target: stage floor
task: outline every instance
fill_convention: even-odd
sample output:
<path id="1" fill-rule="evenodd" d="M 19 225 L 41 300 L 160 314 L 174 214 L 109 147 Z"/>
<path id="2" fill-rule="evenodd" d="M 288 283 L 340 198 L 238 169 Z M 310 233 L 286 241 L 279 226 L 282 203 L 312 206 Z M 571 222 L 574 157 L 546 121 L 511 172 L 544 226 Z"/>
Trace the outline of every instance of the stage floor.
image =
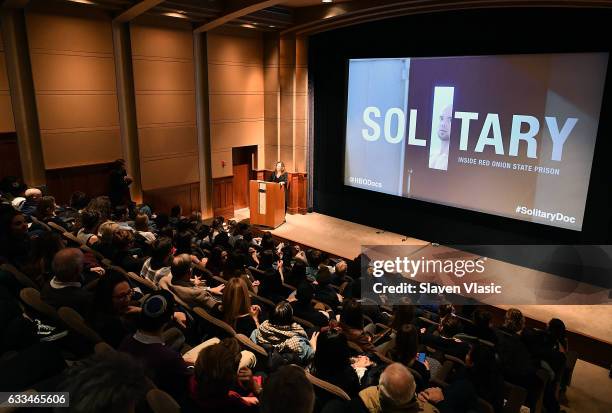
<path id="1" fill-rule="evenodd" d="M 274 235 L 305 245 L 326 251 L 338 256 L 351 259 L 360 254 L 362 245 L 420 245 L 427 246 L 429 242 L 399 234 L 385 231 L 317 213 L 311 213 L 304 215 L 286 215 L 286 223 L 271 231 Z M 570 331 L 592 337 L 598 340 L 609 343 L 612 336 L 612 305 L 512 305 L 521 309 L 526 316 L 546 323 L 553 317 L 562 319 Z M 235 219 L 240 220 L 249 218 L 248 208 L 235 211 Z M 510 305 L 495 305 L 505 310 Z"/>

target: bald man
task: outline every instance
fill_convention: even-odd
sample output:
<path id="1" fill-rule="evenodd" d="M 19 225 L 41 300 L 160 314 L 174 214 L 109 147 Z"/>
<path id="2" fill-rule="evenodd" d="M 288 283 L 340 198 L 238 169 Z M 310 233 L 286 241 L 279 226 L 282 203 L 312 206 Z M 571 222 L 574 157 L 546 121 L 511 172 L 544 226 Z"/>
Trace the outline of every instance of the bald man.
<path id="1" fill-rule="evenodd" d="M 358 394 L 370 413 L 415 413 L 419 412 L 434 413 L 438 413 L 438 410 L 430 403 L 417 400 L 415 396 L 416 384 L 413 376 L 409 370 L 403 365 L 399 363 L 391 363 L 383 372 L 380 377 L 378 386 L 372 386 L 363 390 Z"/>
<path id="2" fill-rule="evenodd" d="M 23 214 L 29 217 L 35 213 L 38 205 L 42 197 L 42 190 L 35 188 L 29 188 L 24 192 L 25 200 L 21 205 L 20 209 Z"/>
<path id="3" fill-rule="evenodd" d="M 440 142 L 439 150 L 437 154 L 430 153 L 429 166 L 430 168 L 442 170 L 446 170 L 448 165 L 449 148 L 452 116 L 452 105 L 447 105 L 442 111 L 439 118 L 437 136 Z"/>
<path id="4" fill-rule="evenodd" d="M 52 262 L 52 271 L 54 276 L 43 288 L 41 295 L 42 300 L 48 304 L 56 308 L 65 307 L 71 307 L 84 317 L 89 316 L 91 311 L 94 297 L 93 293 L 83 288 L 82 279 L 84 256 L 80 249 L 72 248 L 65 248 L 56 253 Z"/>

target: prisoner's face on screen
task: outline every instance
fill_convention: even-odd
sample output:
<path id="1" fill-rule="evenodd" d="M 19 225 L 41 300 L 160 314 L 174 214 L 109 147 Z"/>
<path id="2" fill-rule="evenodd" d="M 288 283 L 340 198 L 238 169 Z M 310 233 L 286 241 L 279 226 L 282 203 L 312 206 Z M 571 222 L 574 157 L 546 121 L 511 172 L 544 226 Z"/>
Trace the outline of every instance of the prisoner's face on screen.
<path id="1" fill-rule="evenodd" d="M 445 141 L 449 140 L 450 136 L 451 127 L 452 111 L 452 106 L 448 104 L 441 113 L 439 118 L 438 135 L 440 139 Z"/>

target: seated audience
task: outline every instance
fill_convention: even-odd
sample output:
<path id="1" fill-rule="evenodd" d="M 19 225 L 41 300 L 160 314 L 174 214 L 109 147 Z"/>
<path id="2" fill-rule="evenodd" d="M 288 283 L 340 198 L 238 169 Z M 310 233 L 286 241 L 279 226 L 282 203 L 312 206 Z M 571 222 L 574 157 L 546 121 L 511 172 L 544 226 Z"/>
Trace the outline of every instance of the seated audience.
<path id="1" fill-rule="evenodd" d="M 66 411 L 74 413 L 132 413 L 136 412 L 136 407 L 145 400 L 145 395 L 149 388 L 142 366 L 127 354 L 111 351 L 107 351 L 74 364 L 68 369 L 62 381 L 56 390 L 69 393 L 69 407 Z"/>
<path id="2" fill-rule="evenodd" d="M 316 342 L 316 349 L 313 362 L 312 372 L 316 377 L 329 382 L 341 388 L 352 398 L 357 397 L 360 389 L 360 384 L 358 375 L 352 365 L 349 348 L 346 337 L 342 334 L 332 329 L 319 333 Z"/>
<path id="3" fill-rule="evenodd" d="M 315 309 L 312 303 L 312 300 L 314 296 L 314 289 L 312 285 L 306 281 L 303 281 L 299 286 L 296 292 L 296 301 L 292 301 L 291 304 L 295 316 L 310 322 L 318 327 L 322 327 L 328 325 L 331 313 Z"/>
<path id="4" fill-rule="evenodd" d="M 70 225 L 69 225 L 56 215 L 57 206 L 55 202 L 55 198 L 51 196 L 43 196 L 38 203 L 36 208 L 35 217 L 41 222 L 46 224 L 50 222 L 56 224 L 65 228 L 66 229 L 70 229 Z"/>
<path id="5" fill-rule="evenodd" d="M 115 248 L 113 244 L 113 238 L 114 234 L 119 228 L 118 224 L 113 221 L 106 221 L 99 225 L 98 232 L 98 241 L 91 247 L 95 250 L 104 256 L 105 258 L 110 259 L 115 255 Z"/>
<path id="6" fill-rule="evenodd" d="M 371 386 L 361 391 L 359 395 L 369 413 L 415 413 L 419 412 L 436 413 L 439 411 L 426 400 L 422 398 L 415 398 L 415 393 L 416 385 L 413 377 L 409 370 L 403 365 L 399 363 L 393 363 L 386 367 L 380 376 L 379 382 L 379 386 Z"/>
<path id="7" fill-rule="evenodd" d="M 467 324 L 464 326 L 466 330 L 464 331 L 468 334 L 491 343 L 496 344 L 498 339 L 492 327 L 493 326 L 492 319 L 492 314 L 488 311 L 478 307 L 472 314 L 473 325 Z"/>
<path id="8" fill-rule="evenodd" d="M 275 269 L 275 263 L 277 263 L 277 257 L 273 250 L 267 249 L 260 254 L 259 261 L 257 268 L 261 273 L 257 277 L 261 283 L 259 287 L 259 294 L 275 302 L 277 302 L 286 298 L 286 292 L 283 287 L 282 265 Z"/>
<path id="9" fill-rule="evenodd" d="M 157 284 L 160 279 L 170 274 L 170 267 L 173 257 L 173 248 L 171 239 L 165 237 L 161 237 L 152 242 L 151 256 L 144 261 L 140 274 L 144 278 L 146 278 Z"/>
<path id="10" fill-rule="evenodd" d="M 149 225 L 149 217 L 145 214 L 138 214 L 135 219 L 134 224 L 134 228 L 137 234 L 143 237 L 148 243 L 152 243 L 156 238 L 155 234 L 150 230 Z"/>
<path id="11" fill-rule="evenodd" d="M 98 228 L 100 224 L 100 217 L 98 212 L 94 211 L 84 211 L 81 215 L 81 225 L 82 225 L 77 234 L 77 239 L 83 244 L 90 246 L 98 242 Z"/>
<path id="12" fill-rule="evenodd" d="M 469 344 L 456 338 L 455 335 L 461 332 L 461 323 L 456 317 L 452 316 L 442 317 L 442 322 L 440 323 L 437 331 L 424 333 L 421 338 L 421 342 L 438 350 L 444 354 L 452 355 L 463 360 L 469 350 Z"/>
<path id="13" fill-rule="evenodd" d="M 26 261 L 20 266 L 20 270 L 37 284 L 41 288 L 53 277 L 52 265 L 53 259 L 58 252 L 67 246 L 60 235 L 56 232 L 45 231 L 31 241 L 30 253 Z"/>
<path id="14" fill-rule="evenodd" d="M 358 300 L 352 299 L 344 301 L 339 321 L 333 320 L 329 323 L 332 328 L 339 329 L 346 337 L 348 341 L 352 342 L 361 348 L 362 352 L 375 351 L 375 347 L 372 343 L 372 337 L 364 331 L 364 320 L 362 307 Z"/>
<path id="15" fill-rule="evenodd" d="M 419 374 L 414 376 L 416 384 L 417 391 L 421 391 L 425 389 L 430 380 L 430 373 L 427 360 L 423 363 L 416 359 L 418 348 L 418 330 L 413 324 L 405 324 L 397 330 L 395 337 L 392 341 L 386 356 L 394 361 L 402 364 Z"/>
<path id="16" fill-rule="evenodd" d="M 28 217 L 34 215 L 37 211 L 38 205 L 41 200 L 43 195 L 41 190 L 37 188 L 28 188 L 25 192 L 24 197 L 25 195 L 25 200 L 20 209 L 21 212 Z"/>
<path id="17" fill-rule="evenodd" d="M 262 309 L 256 305 L 251 305 L 251 301 L 248 288 L 246 282 L 240 277 L 234 277 L 229 280 L 223 292 L 222 305 L 223 320 L 233 327 L 237 333 L 243 334 L 251 337 L 251 333 L 259 327 L 259 315 Z"/>
<path id="18" fill-rule="evenodd" d="M 331 285 L 332 275 L 330 271 L 326 266 L 322 266 L 317 273 L 314 298 L 328 305 L 333 309 L 337 309 L 341 301 L 339 295 L 335 289 Z"/>
<path id="19" fill-rule="evenodd" d="M 211 310 L 220 305 L 220 297 L 225 286 L 224 283 L 214 288 L 206 287 L 199 277 L 192 275 L 192 264 L 191 257 L 187 254 L 182 254 L 175 257 L 172 262 L 171 269 L 171 276 L 169 276 L 169 288 L 183 301 L 190 307 L 201 307 L 207 310 Z"/>
<path id="20" fill-rule="evenodd" d="M 201 350 L 195 364 L 195 371 L 189 382 L 188 391 L 190 398 L 200 411 L 214 413 L 230 413 L 251 412 L 255 413 L 259 411 L 259 401 L 257 397 L 261 391 L 261 383 L 252 374 L 249 368 L 240 368 L 241 355 L 236 339 L 230 338 L 219 343 L 208 346 Z"/>
<path id="21" fill-rule="evenodd" d="M 313 347 L 304 330 L 301 326 L 293 321 L 293 312 L 291 307 L 288 302 L 283 301 L 277 304 L 269 319 L 263 322 L 251 335 L 251 339 L 259 345 L 271 347 L 280 354 L 287 353 L 287 357 L 305 364 L 312 358 L 314 352 Z M 312 335 L 316 340 L 316 335 Z"/>
<path id="22" fill-rule="evenodd" d="M 0 256 L 13 265 L 19 266 L 27 261 L 31 246 L 31 240 L 25 215 L 9 206 L 7 210 L 3 211 L 0 217 Z"/>
<path id="23" fill-rule="evenodd" d="M 490 403 L 496 413 L 502 413 L 504 403 L 504 382 L 496 363 L 494 351 L 491 347 L 477 343 L 472 346 L 465 359 L 466 368 L 459 370 L 448 386 L 443 389 L 436 387 L 427 389 L 419 394 L 419 400 L 432 403 L 443 413 L 478 411 L 477 401 L 479 397 Z"/>
<path id="24" fill-rule="evenodd" d="M 45 286 L 41 292 L 41 298 L 48 304 L 56 308 L 65 307 L 71 307 L 84 317 L 88 317 L 91 313 L 94 295 L 83 287 L 82 282 L 83 265 L 84 255 L 79 249 L 73 248 L 65 248 L 57 253 L 53 259 L 52 266 L 53 278 Z"/>
<path id="25" fill-rule="evenodd" d="M 303 369 L 294 365 L 289 365 L 281 367 L 269 377 L 264 386 L 263 391 L 260 397 L 260 413 L 284 413 L 288 412 L 301 413 L 312 413 L 314 408 L 315 398 L 314 390 L 312 385 L 306 376 Z"/>
<path id="26" fill-rule="evenodd" d="M 178 352 L 165 345 L 163 334 L 164 329 L 173 318 L 174 310 L 174 299 L 169 292 L 162 290 L 147 297 L 142 304 L 136 333 L 125 338 L 119 347 L 119 350 L 130 354 L 144 364 L 147 376 L 149 376 L 159 388 L 167 392 L 179 400 L 187 388 L 187 383 L 190 373 L 186 363 Z"/>
<path id="27" fill-rule="evenodd" d="M 145 260 L 142 258 L 132 249 L 134 237 L 132 231 L 119 227 L 113 234 L 113 238 L 112 245 L 115 251 L 112 260 L 114 264 L 119 266 L 129 272 L 133 272 L 139 274 L 141 271 Z"/>
<path id="28" fill-rule="evenodd" d="M 141 309 L 137 302 L 132 302 L 133 290 L 130 285 L 128 279 L 121 273 L 116 271 L 110 270 L 101 279 L 96 289 L 94 312 L 91 323 L 94 328 L 100 335 L 104 341 L 116 349 L 126 336 L 135 332 L 138 315 L 140 314 Z"/>
<path id="29" fill-rule="evenodd" d="M 207 272 L 207 260 L 204 256 L 203 253 L 192 241 L 194 234 L 190 231 L 182 231 L 177 233 L 173 240 L 175 248 L 174 255 L 186 254 L 190 255 L 194 267 L 198 270 Z"/>
<path id="30" fill-rule="evenodd" d="M 302 284 L 302 282 L 308 281 L 306 275 L 306 266 L 304 262 L 296 260 L 293 265 L 290 271 L 286 274 L 285 279 L 285 283 L 286 283 L 296 288 Z"/>

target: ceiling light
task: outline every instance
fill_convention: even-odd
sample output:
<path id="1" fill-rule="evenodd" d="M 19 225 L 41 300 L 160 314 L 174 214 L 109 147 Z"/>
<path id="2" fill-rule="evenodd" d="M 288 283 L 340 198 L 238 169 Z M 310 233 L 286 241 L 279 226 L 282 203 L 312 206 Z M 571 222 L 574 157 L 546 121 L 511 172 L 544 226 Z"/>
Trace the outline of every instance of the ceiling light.
<path id="1" fill-rule="evenodd" d="M 255 29 L 253 28 L 257 28 L 252 24 L 241 24 L 241 27 Z"/>
<path id="2" fill-rule="evenodd" d="M 182 14 L 178 12 L 166 12 L 161 14 L 168 17 L 180 18 L 182 19 L 186 19 L 189 17 L 184 14 Z"/>
<path id="3" fill-rule="evenodd" d="M 69 1 L 77 3 L 85 4 L 89 4 L 91 5 L 96 4 L 93 1 L 89 0 L 69 0 Z"/>
<path id="4" fill-rule="evenodd" d="M 269 28 L 274 28 L 277 26 L 273 25 L 269 25 Z"/>
<path id="5" fill-rule="evenodd" d="M 322 3 L 331 3 L 334 1 L 332 0 L 322 0 Z"/>

